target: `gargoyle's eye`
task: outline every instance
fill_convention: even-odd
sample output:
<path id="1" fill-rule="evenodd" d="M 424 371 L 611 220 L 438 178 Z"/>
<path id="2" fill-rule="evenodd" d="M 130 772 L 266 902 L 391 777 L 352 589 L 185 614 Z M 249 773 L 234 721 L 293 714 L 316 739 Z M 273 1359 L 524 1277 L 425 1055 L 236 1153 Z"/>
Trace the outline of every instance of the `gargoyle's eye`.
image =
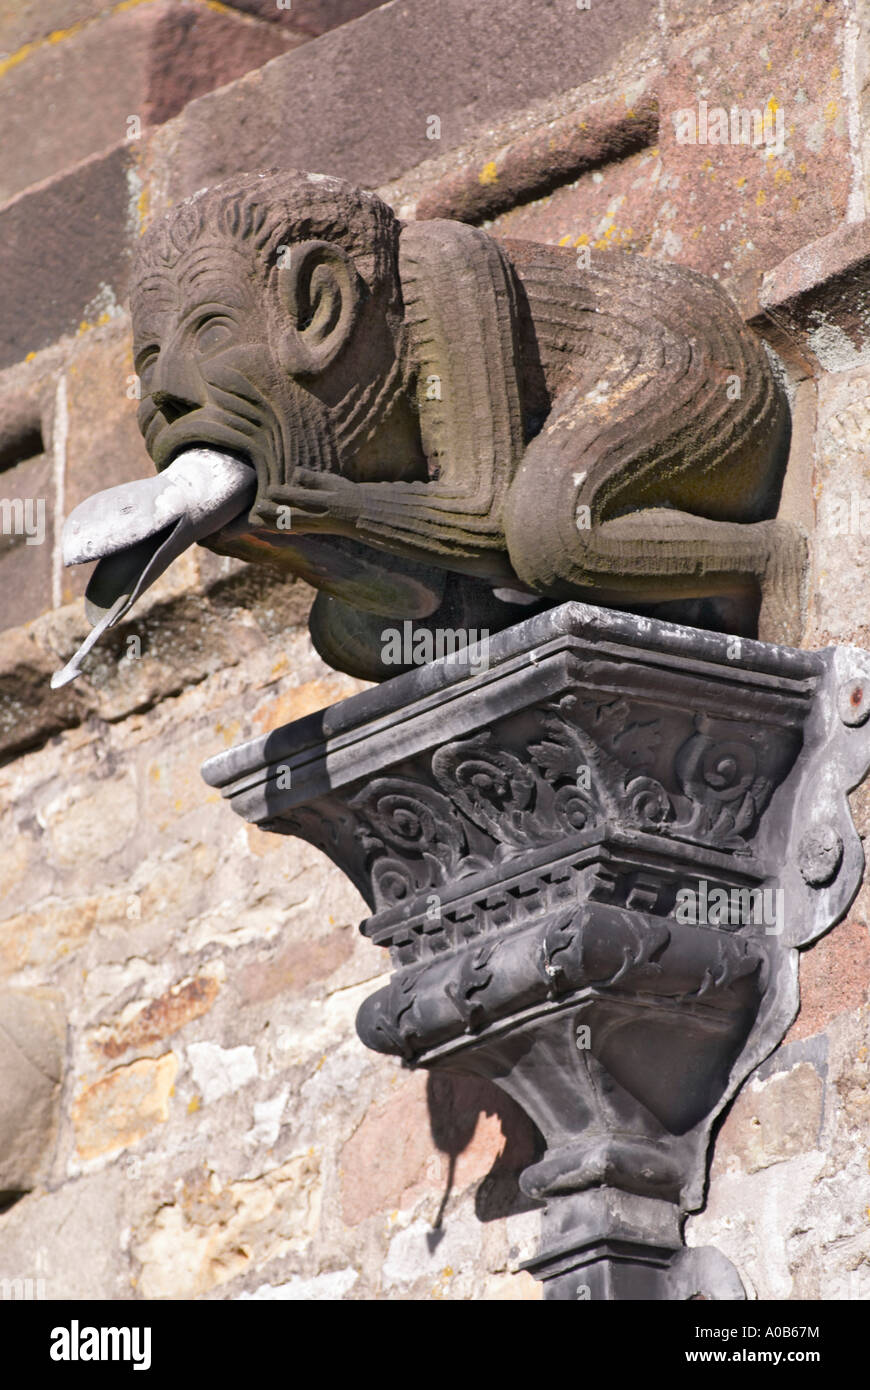
<path id="1" fill-rule="evenodd" d="M 159 345 L 153 344 L 144 348 L 137 353 L 135 361 L 137 374 L 144 394 L 148 394 L 149 383 L 159 354 Z"/>
<path id="2" fill-rule="evenodd" d="M 195 338 L 197 349 L 203 353 L 212 352 L 224 346 L 232 338 L 232 327 L 226 319 L 212 317 L 204 320 L 199 326 L 196 332 Z"/>

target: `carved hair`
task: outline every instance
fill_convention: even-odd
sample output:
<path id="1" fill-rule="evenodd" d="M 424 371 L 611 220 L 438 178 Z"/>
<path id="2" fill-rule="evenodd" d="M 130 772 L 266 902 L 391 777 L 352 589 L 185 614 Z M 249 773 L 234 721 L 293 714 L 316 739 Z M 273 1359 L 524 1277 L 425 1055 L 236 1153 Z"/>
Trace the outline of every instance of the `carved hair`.
<path id="1" fill-rule="evenodd" d="M 140 285 L 149 272 L 171 269 L 186 250 L 202 237 L 211 235 L 246 246 L 267 279 L 277 261 L 280 246 L 315 239 L 337 244 L 351 255 L 373 295 L 384 294 L 388 302 L 398 293 L 397 250 L 401 225 L 388 205 L 372 193 L 358 189 L 334 177 L 291 170 L 270 170 L 262 173 L 237 175 L 186 199 L 150 228 L 141 242 L 133 282 Z"/>

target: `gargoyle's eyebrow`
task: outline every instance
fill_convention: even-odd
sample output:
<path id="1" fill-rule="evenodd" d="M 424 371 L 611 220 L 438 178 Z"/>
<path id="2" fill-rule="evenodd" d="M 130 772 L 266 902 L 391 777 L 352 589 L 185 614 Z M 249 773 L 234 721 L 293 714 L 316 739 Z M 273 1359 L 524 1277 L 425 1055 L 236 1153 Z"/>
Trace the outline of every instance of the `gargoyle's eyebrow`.
<path id="1" fill-rule="evenodd" d="M 180 287 L 185 315 L 206 301 L 240 309 L 245 307 L 251 302 L 244 285 L 227 275 L 227 268 L 223 266 L 216 267 L 213 251 L 205 248 L 188 262 L 180 278 Z"/>
<path id="2" fill-rule="evenodd" d="M 230 308 L 244 309 L 250 303 L 249 298 L 237 287 L 233 287 L 218 278 L 202 278 L 194 289 L 191 285 L 184 297 L 181 316 L 185 317 L 205 303 L 220 305 Z"/>
<path id="3" fill-rule="evenodd" d="M 133 305 L 137 318 L 153 320 L 156 315 L 171 313 L 176 304 L 176 297 L 173 288 L 164 275 L 155 274 L 142 280 L 136 288 Z"/>

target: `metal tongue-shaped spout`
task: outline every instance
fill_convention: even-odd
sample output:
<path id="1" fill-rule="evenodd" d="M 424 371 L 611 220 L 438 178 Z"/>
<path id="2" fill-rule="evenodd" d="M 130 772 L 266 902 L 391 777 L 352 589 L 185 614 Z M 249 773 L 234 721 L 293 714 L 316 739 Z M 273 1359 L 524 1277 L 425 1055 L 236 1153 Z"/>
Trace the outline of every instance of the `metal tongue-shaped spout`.
<path id="1" fill-rule="evenodd" d="M 187 547 L 220 529 L 249 507 L 257 487 L 253 469 L 236 455 L 210 448 L 198 447 L 185 450 L 162 472 L 153 477 L 107 489 L 82 502 L 68 517 L 63 528 L 63 559 L 66 566 L 99 559 L 85 594 L 85 611 L 93 629 L 67 664 L 52 676 L 51 688 L 61 687 L 80 674 L 82 660 L 107 629 L 117 623 L 143 593 Z"/>

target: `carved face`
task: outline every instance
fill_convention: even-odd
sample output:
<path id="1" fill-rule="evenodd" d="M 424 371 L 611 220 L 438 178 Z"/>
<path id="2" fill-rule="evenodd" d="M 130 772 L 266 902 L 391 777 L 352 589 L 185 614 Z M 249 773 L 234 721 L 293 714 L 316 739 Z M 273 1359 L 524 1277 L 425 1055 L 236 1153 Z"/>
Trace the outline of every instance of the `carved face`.
<path id="1" fill-rule="evenodd" d="M 138 420 L 148 451 L 158 469 L 163 469 L 181 449 L 197 443 L 213 444 L 248 456 L 276 451 L 275 435 L 280 426 L 273 403 L 279 377 L 271 362 L 263 321 L 263 307 L 244 256 L 226 244 L 217 258 L 211 244 L 195 246 L 173 269 L 152 273 L 136 290 L 134 314 L 134 362 L 142 386 Z"/>
<path id="2" fill-rule="evenodd" d="M 346 398 L 355 401 L 366 384 L 355 362 L 352 380 L 335 365 L 341 350 L 349 346 L 357 302 L 345 286 L 329 283 L 334 261 L 346 269 L 339 254 L 317 242 L 320 272 L 314 307 L 307 303 L 294 313 L 293 298 L 310 298 L 316 254 L 307 248 L 291 248 L 288 259 L 297 266 L 276 264 L 270 281 L 265 282 L 243 250 L 209 239 L 193 247 L 171 268 L 152 271 L 137 288 L 134 300 L 134 355 L 142 392 L 138 421 L 149 452 L 158 469 L 164 469 L 181 450 L 192 445 L 212 445 L 239 453 L 257 469 L 261 492 L 296 478 L 301 470 L 342 472 L 341 428 Z M 298 283 L 307 272 L 308 286 Z M 334 380 L 325 379 L 331 366 Z"/>
<path id="3" fill-rule="evenodd" d="M 100 630 L 117 622 L 174 557 L 195 541 L 244 558 L 280 558 L 286 566 L 316 583 L 331 572 L 305 545 L 305 532 L 332 525 L 320 488 L 326 473 L 347 486 L 376 466 L 380 453 L 403 457 L 374 436 L 402 388 L 402 309 L 397 270 L 398 225 L 387 205 L 332 178 L 275 170 L 271 174 L 241 176 L 182 204 L 143 240 L 132 298 L 135 367 L 141 383 L 140 428 L 159 475 L 91 497 L 69 516 L 64 531 L 64 561 L 101 560 L 88 588 L 86 612 Z M 292 537 L 277 528 L 287 489 L 302 493 L 303 505 L 294 500 Z M 78 656 L 58 678 L 59 684 L 76 674 Z"/>

